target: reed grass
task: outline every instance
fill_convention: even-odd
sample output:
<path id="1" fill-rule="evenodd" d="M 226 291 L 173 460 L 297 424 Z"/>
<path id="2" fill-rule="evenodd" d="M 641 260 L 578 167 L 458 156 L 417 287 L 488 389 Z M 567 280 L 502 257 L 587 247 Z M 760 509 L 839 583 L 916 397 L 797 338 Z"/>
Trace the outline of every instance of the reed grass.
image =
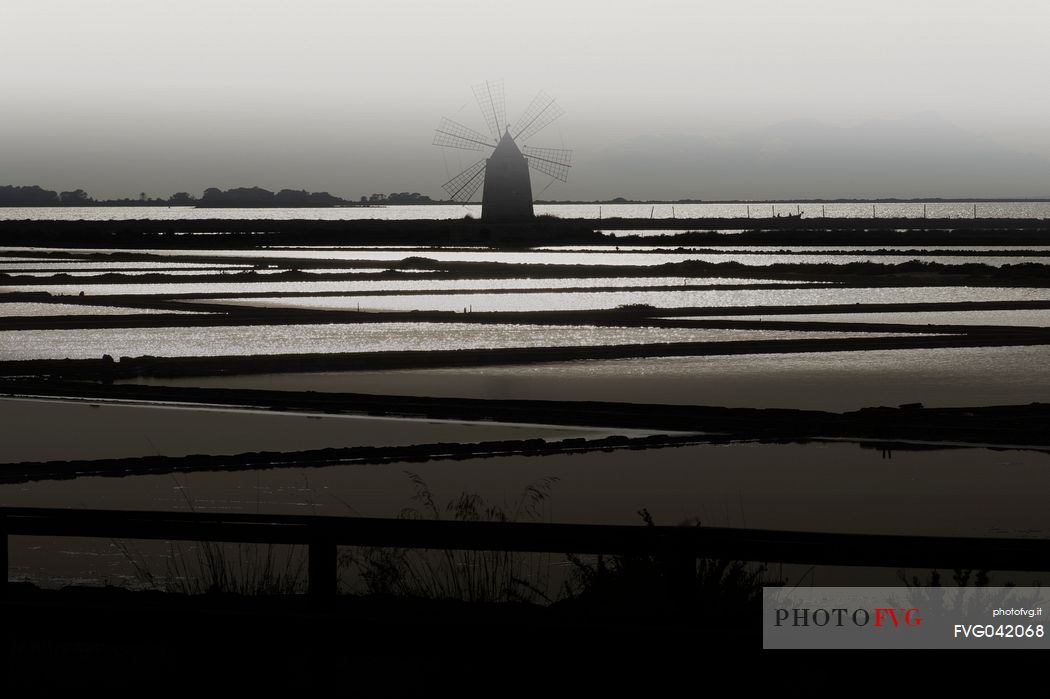
<path id="1" fill-rule="evenodd" d="M 594 556 L 442 549 L 434 550 L 362 546 L 339 549 L 340 591 L 345 594 L 374 595 L 483 603 L 570 604 L 598 610 L 650 612 L 671 611 L 682 603 L 681 590 L 675 588 L 675 563 L 658 554 Z M 157 573 L 123 542 L 114 542 L 145 587 L 186 594 L 229 593 L 244 595 L 286 595 L 304 593 L 308 586 L 306 547 L 269 544 L 229 544 L 210 542 L 170 543 L 163 572 Z M 492 505 L 476 493 L 463 492 L 440 506 L 427 482 L 418 474 L 405 472 L 415 489 L 410 504 L 398 514 L 403 519 L 510 522 L 544 521 L 549 517 L 548 504 L 557 478 L 547 476 L 525 486 L 515 499 L 503 505 Z M 689 607 L 708 616 L 760 606 L 763 586 L 784 584 L 770 575 L 765 564 L 732 560 L 698 559 Z M 647 527 L 656 525 L 646 509 L 637 512 Z"/>
<path id="2" fill-rule="evenodd" d="M 675 561 L 658 554 L 620 554 L 609 556 L 600 555 L 588 557 L 569 555 L 574 574 L 566 584 L 565 599 L 590 608 L 640 613 L 678 612 L 684 602 L 693 612 L 706 616 L 721 616 L 761 607 L 763 587 L 784 585 L 784 579 L 772 575 L 765 563 L 723 559 L 698 558 L 695 563 L 695 580 L 688 592 L 688 599 L 683 599 L 675 579 L 678 574 Z M 653 517 L 646 508 L 637 512 L 646 526 L 656 526 Z"/>
<path id="3" fill-rule="evenodd" d="M 358 593 L 437 599 L 453 599 L 478 603 L 514 602 L 549 603 L 552 555 L 501 551 L 424 550 L 384 547 L 356 547 L 344 550 L 340 558 L 341 567 L 355 582 Z M 406 519 L 513 522 L 542 520 L 545 504 L 557 479 L 549 476 L 527 485 L 514 501 L 504 506 L 490 505 L 479 494 L 463 492 L 443 506 L 438 505 L 429 486 L 418 474 L 406 472 L 414 487 L 413 505 L 402 510 L 399 516 Z"/>
<path id="4" fill-rule="evenodd" d="M 169 542 L 162 572 L 158 572 L 144 561 L 142 556 L 132 551 L 126 542 L 114 540 L 113 544 L 133 568 L 136 578 L 146 588 L 190 595 L 225 593 L 249 596 L 302 594 L 308 588 L 306 548 L 301 546 L 269 544 L 238 544 L 214 542 Z"/>

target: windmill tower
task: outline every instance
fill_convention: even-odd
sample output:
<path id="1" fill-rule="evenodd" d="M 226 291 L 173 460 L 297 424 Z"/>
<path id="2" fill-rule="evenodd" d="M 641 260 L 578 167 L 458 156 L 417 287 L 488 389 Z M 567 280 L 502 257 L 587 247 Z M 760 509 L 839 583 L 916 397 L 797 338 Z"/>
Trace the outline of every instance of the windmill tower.
<path id="1" fill-rule="evenodd" d="M 563 182 L 567 180 L 572 154 L 571 150 L 532 147 L 524 143 L 562 115 L 564 111 L 551 98 L 541 91 L 531 102 L 517 122 L 512 125 L 507 122 L 503 85 L 501 81 L 483 83 L 474 87 L 474 94 L 491 135 L 486 135 L 447 118 L 442 118 L 435 132 L 434 145 L 473 151 L 487 152 L 485 156 L 442 185 L 452 201 L 468 202 L 484 183 L 482 198 L 482 220 L 501 222 L 530 220 L 533 216 L 530 168 Z"/>

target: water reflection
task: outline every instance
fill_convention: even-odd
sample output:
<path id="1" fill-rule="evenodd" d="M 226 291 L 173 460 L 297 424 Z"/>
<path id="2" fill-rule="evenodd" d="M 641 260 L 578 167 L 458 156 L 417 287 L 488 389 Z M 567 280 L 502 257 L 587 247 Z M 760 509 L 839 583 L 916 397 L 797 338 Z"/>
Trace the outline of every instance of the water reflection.
<path id="1" fill-rule="evenodd" d="M 739 443 L 648 450 L 549 456 L 544 458 L 512 457 L 412 463 L 410 468 L 427 482 L 437 503 L 449 502 L 464 491 L 477 493 L 491 503 L 507 502 L 529 484 L 549 475 L 559 478 L 550 496 L 551 521 L 642 525 L 636 511 L 644 507 L 663 525 L 698 519 L 707 525 L 867 533 L 956 536 L 1029 535 L 1050 529 L 1045 510 L 1045 493 L 1050 486 L 1050 454 L 1031 451 L 1000 451 L 977 448 L 934 451 L 894 451 L 892 459 L 884 459 L 880 450 L 847 443 L 773 444 Z M 116 478 L 85 478 L 0 487 L 0 504 L 50 506 L 77 501 L 88 507 L 187 511 L 187 495 L 196 506 L 219 511 L 392 517 L 411 504 L 415 489 L 405 474 L 406 463 L 191 474 Z"/>
<path id="2" fill-rule="evenodd" d="M 0 360 L 99 358 L 106 353 L 115 356 L 203 356 L 451 350 L 483 348 L 604 345 L 836 337 L 850 337 L 855 335 L 831 332 L 757 331 L 615 327 L 464 324 L 460 323 L 361 323 L 353 324 L 269 325 L 246 326 L 0 331 Z"/>
<path id="3" fill-rule="evenodd" d="M 1050 327 L 1050 309 L 1023 309 L 1019 310 L 922 311 L 861 313 L 827 313 L 768 315 L 764 316 L 734 315 L 733 320 L 752 321 L 762 320 L 771 321 L 864 323 L 958 325 L 988 325 Z M 704 316 L 689 317 L 704 320 L 726 317 Z M 681 320 L 686 318 L 675 318 Z"/>
<path id="4" fill-rule="evenodd" d="M 140 308 L 112 306 L 98 306 L 83 304 L 46 303 L 28 302 L 0 302 L 0 317 L 74 316 L 127 315 L 169 313 L 183 315 L 190 315 L 199 314 L 199 311 L 192 311 Z"/>
<path id="5" fill-rule="evenodd" d="M 87 460 L 161 455 L 174 457 L 195 454 L 236 454 L 261 451 L 287 451 L 360 446 L 387 446 L 447 442 L 470 442 L 541 437 L 551 439 L 604 436 L 611 433 L 603 429 L 429 420 L 418 420 L 349 415 L 283 413 L 267 410 L 211 409 L 194 407 L 49 400 L 0 399 L 0 419 L 7 428 L 0 463 L 15 463 L 23 461 Z M 55 424 L 62 424 L 62 439 L 51 438 Z"/>
<path id="6" fill-rule="evenodd" d="M 215 303 L 241 304 L 254 306 L 379 311 L 450 311 L 497 312 L 608 309 L 629 304 L 648 304 L 657 308 L 694 307 L 730 307 L 876 303 L 947 302 L 1009 300 L 1050 300 L 1050 289 L 1026 289 L 979 287 L 878 287 L 871 288 L 732 289 L 726 290 L 574 292 L 568 293 L 410 295 L 331 297 L 216 299 Z"/>
<path id="7" fill-rule="evenodd" d="M 508 279 L 422 279 L 408 280 L 374 279 L 362 281 L 267 281 L 264 275 L 258 275 L 255 281 L 226 281 L 220 277 L 208 282 L 130 284 L 124 283 L 82 285 L 68 284 L 13 285 L 0 288 L 9 292 L 44 292 L 56 295 L 77 295 L 81 291 L 90 296 L 125 295 L 171 295 L 220 294 L 256 295 L 271 293 L 312 293 L 354 292 L 378 293 L 404 291 L 430 291 L 488 289 L 549 289 L 587 287 L 627 287 L 780 284 L 786 285 L 817 284 L 816 282 L 803 282 L 723 277 L 684 277 Z"/>
<path id="8" fill-rule="evenodd" d="M 1050 372 L 1032 370 L 1050 364 L 1050 346 L 951 348 L 903 350 L 571 361 L 557 363 L 448 369 L 307 373 L 252 376 L 202 377 L 191 379 L 142 379 L 146 383 L 282 390 L 315 390 L 500 399 L 621 401 L 625 402 L 814 409 L 840 411 L 881 405 L 894 406 L 918 401 L 930 406 L 1014 405 L 1050 401 Z"/>

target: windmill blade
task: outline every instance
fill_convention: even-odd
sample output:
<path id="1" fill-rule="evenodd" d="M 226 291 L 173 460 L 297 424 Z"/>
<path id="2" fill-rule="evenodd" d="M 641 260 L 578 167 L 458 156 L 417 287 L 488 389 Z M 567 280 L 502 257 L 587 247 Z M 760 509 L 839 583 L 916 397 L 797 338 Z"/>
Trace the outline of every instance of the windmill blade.
<path id="1" fill-rule="evenodd" d="M 528 162 L 529 166 L 538 171 L 551 176 L 563 182 L 567 181 L 568 172 L 572 161 L 572 151 L 563 149 L 537 148 L 525 146 L 521 149 Z"/>
<path id="2" fill-rule="evenodd" d="M 485 148 L 494 148 L 495 144 L 485 135 L 450 119 L 442 118 L 438 126 L 435 130 L 433 145 L 456 148 L 467 150 L 481 150 Z"/>
<path id="3" fill-rule="evenodd" d="M 532 101 L 510 134 L 517 141 L 524 141 L 537 133 L 561 116 L 565 112 L 551 97 L 541 91 Z"/>
<path id="4" fill-rule="evenodd" d="M 497 141 L 502 137 L 503 131 L 506 126 L 506 111 L 503 81 L 488 81 L 472 87 L 480 109 L 493 137 Z"/>
<path id="5" fill-rule="evenodd" d="M 442 185 L 443 189 L 447 192 L 451 200 L 459 202 L 465 202 L 469 200 L 483 183 L 486 164 L 486 160 L 480 160 L 469 167 L 465 170 Z"/>

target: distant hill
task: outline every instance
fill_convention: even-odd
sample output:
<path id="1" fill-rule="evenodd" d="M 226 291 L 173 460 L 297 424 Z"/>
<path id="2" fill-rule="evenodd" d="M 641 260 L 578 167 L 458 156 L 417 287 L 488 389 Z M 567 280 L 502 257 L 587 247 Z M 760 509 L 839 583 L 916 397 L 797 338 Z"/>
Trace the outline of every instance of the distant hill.
<path id="1" fill-rule="evenodd" d="M 1050 195 L 1050 160 L 1034 153 L 1012 150 L 978 134 L 968 132 L 931 112 L 893 120 L 873 120 L 844 128 L 814 120 L 794 120 L 739 133 L 732 137 L 710 138 L 690 133 L 649 134 L 612 144 L 574 166 L 574 181 L 586 184 L 586 192 L 631 193 L 636 200 L 677 199 L 734 200 L 742 198 L 778 200 L 860 198 L 1044 198 Z"/>

